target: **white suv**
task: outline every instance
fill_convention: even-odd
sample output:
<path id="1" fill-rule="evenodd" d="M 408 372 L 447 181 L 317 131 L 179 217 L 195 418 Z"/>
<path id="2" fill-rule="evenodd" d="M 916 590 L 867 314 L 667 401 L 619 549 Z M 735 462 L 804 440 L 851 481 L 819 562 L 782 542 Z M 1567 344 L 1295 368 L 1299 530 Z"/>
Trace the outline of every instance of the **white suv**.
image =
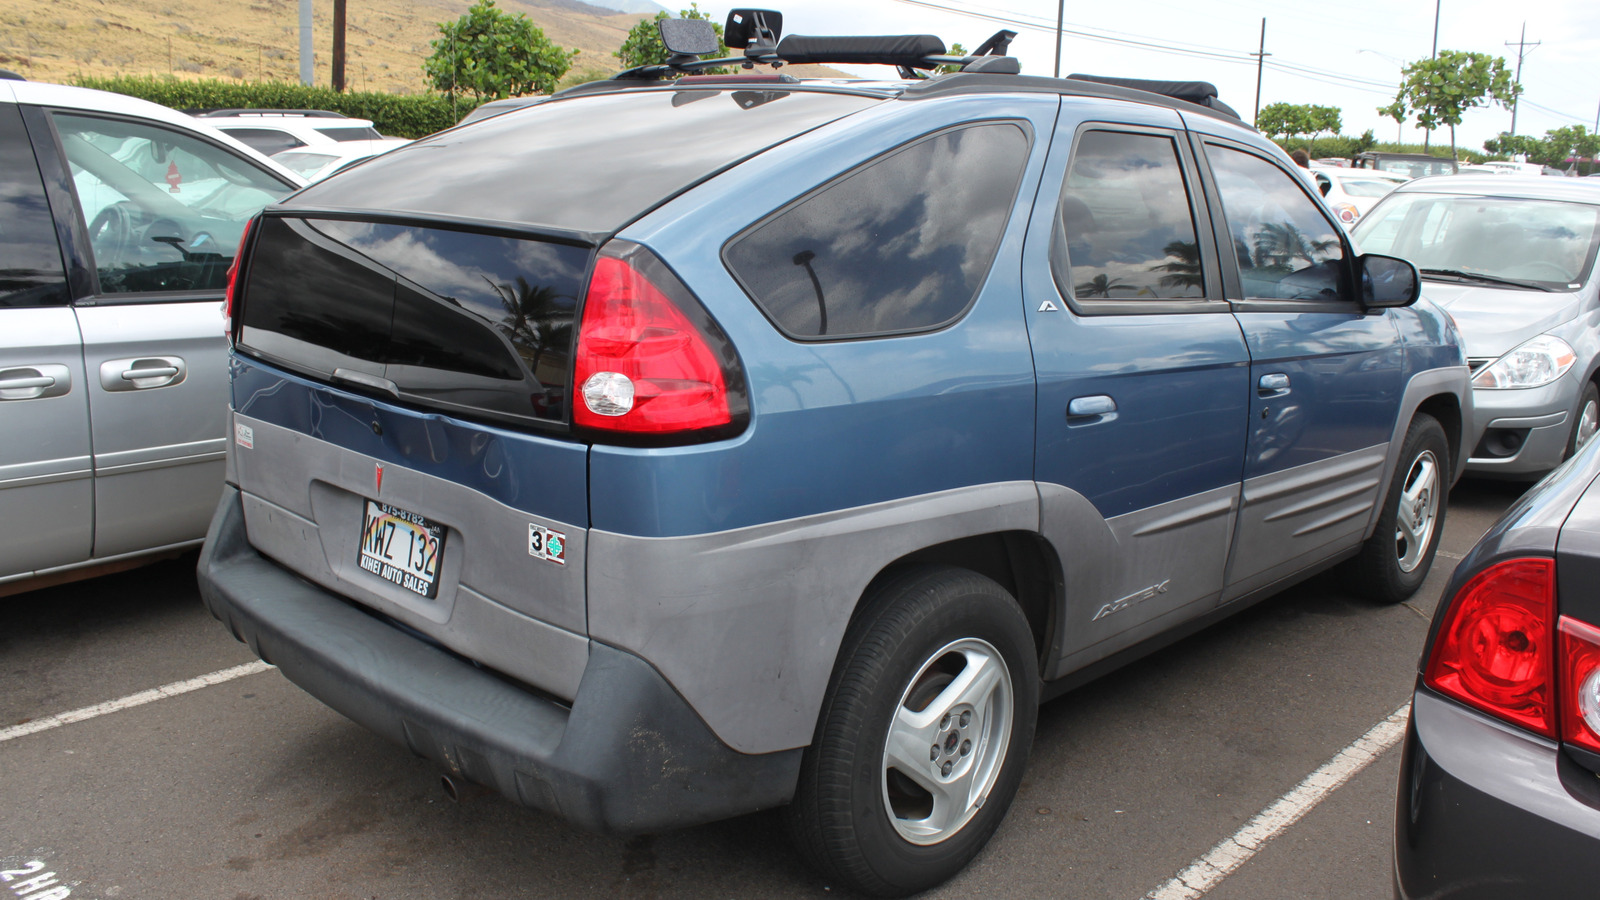
<path id="1" fill-rule="evenodd" d="M 220 109 L 191 112 L 195 117 L 269 156 L 287 150 L 303 147 L 357 141 L 378 141 L 384 139 L 370 120 L 351 118 L 335 112 L 320 110 Z"/>

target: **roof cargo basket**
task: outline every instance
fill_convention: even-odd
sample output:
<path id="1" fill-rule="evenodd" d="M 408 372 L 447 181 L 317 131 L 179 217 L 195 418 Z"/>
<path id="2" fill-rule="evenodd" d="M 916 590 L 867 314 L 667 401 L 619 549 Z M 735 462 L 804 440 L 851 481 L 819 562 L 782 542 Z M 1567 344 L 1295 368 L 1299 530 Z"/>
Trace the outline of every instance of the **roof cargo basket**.
<path id="1" fill-rule="evenodd" d="M 1162 81 L 1101 76 L 1076 73 L 1067 75 L 1068 79 L 1128 88 L 1157 94 L 1212 109 L 1243 121 L 1241 116 L 1229 106 L 1218 99 L 1218 90 L 1212 83 L 1199 81 Z"/>

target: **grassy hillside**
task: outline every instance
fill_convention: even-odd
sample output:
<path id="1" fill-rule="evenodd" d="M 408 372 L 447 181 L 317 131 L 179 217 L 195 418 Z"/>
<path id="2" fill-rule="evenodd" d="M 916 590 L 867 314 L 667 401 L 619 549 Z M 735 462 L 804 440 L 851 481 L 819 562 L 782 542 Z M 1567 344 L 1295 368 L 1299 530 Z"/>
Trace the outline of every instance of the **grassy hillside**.
<path id="1" fill-rule="evenodd" d="M 47 0 L 0 0 L 0 68 L 9 68 L 33 80 L 64 81 L 76 75 L 112 76 L 173 73 L 178 76 L 293 81 L 298 79 L 298 0 Z M 346 80 L 350 89 L 405 93 L 424 90 L 421 61 L 429 54 L 438 23 L 458 18 L 473 0 L 371 0 L 348 3 Z M 614 11 L 571 0 L 499 0 L 500 9 L 526 13 L 557 45 L 581 50 L 572 70 L 615 71 L 618 61 L 611 55 L 642 15 Z M 314 0 L 315 79 L 318 85 L 328 85 L 333 0 Z"/>

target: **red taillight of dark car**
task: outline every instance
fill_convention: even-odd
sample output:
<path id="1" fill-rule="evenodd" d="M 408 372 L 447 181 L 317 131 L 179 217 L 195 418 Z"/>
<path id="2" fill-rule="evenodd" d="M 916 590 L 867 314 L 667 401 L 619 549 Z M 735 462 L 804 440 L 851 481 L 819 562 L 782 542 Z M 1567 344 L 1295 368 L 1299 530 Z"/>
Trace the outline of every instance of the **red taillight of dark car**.
<path id="1" fill-rule="evenodd" d="M 690 434 L 720 435 L 742 426 L 747 407 L 742 368 L 726 336 L 670 270 L 642 247 L 612 242 L 598 257 L 584 301 L 575 361 L 573 422 L 575 426 L 596 432 L 643 437 L 660 437 Z"/>
<path id="2" fill-rule="evenodd" d="M 1554 584 L 1554 562 L 1548 558 L 1506 560 L 1491 566 L 1473 577 L 1453 598 L 1443 620 L 1423 675 L 1426 685 L 1483 712 L 1547 737 L 1556 738 L 1556 711 L 1553 704 L 1556 642 Z"/>
<path id="3" fill-rule="evenodd" d="M 246 223 L 235 255 L 227 273 L 224 313 L 225 324 L 224 331 L 231 343 L 234 336 L 234 325 L 237 309 L 238 277 L 244 252 L 252 230 L 256 222 L 256 218 L 250 218 Z"/>
<path id="4" fill-rule="evenodd" d="M 1600 753 L 1600 629 L 1581 621 L 1563 615 L 1558 624 L 1560 655 L 1559 669 L 1560 711 L 1560 731 L 1563 741 L 1595 753 Z"/>

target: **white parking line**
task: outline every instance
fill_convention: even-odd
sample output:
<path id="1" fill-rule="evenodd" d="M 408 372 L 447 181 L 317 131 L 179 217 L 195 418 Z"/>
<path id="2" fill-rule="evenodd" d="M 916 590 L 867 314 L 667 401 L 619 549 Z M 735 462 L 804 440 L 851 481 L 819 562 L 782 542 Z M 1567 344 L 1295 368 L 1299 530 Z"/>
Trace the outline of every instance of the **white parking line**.
<path id="1" fill-rule="evenodd" d="M 1164 884 L 1146 894 L 1143 900 L 1197 900 L 1259 852 L 1270 841 L 1298 821 L 1334 791 L 1398 743 L 1404 733 L 1409 709 L 1408 702 L 1307 777 L 1296 787 L 1258 814 L 1236 833 L 1218 844 Z"/>
<path id="2" fill-rule="evenodd" d="M 259 660 L 186 680 L 175 682 L 117 699 L 23 723 L 0 730 L 0 743 L 17 738 L 149 703 L 272 669 L 271 665 Z"/>

